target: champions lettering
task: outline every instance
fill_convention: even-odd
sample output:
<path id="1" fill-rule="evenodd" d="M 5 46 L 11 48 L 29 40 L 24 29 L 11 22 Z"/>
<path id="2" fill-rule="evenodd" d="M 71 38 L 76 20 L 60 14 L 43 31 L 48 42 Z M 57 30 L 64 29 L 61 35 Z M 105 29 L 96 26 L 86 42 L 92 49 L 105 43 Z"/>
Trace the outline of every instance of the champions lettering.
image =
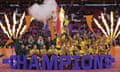
<path id="1" fill-rule="evenodd" d="M 10 68 L 13 69 L 23 69 L 28 70 L 26 69 L 31 70 L 31 69 L 42 70 L 62 70 L 66 69 L 67 66 L 67 69 L 78 70 L 82 69 L 83 70 L 96 69 L 100 69 L 111 68 L 112 66 L 113 61 L 114 63 L 114 58 L 113 58 L 109 55 L 103 55 L 105 56 L 100 55 L 96 55 L 92 56 L 88 55 L 80 56 L 72 56 L 74 57 L 68 56 L 59 56 L 59 57 L 55 55 L 53 55 L 50 57 L 46 55 L 41 57 L 41 61 L 38 59 L 36 55 L 34 55 L 34 57 L 33 55 L 29 61 L 27 58 L 27 56 L 11 56 L 10 59 Z"/>

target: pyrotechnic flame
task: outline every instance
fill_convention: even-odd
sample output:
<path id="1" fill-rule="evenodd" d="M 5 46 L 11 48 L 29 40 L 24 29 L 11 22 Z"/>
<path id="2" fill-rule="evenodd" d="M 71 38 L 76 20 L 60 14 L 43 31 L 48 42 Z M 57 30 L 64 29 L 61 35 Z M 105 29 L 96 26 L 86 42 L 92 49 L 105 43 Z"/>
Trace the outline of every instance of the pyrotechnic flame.
<path id="1" fill-rule="evenodd" d="M 103 32 L 106 37 L 108 37 L 107 33 L 105 31 L 102 26 L 98 23 L 97 19 L 93 18 L 95 19 L 93 19 L 96 24 L 101 31 Z"/>
<path id="2" fill-rule="evenodd" d="M 23 20 L 25 16 L 25 12 L 24 12 L 20 20 L 20 23 L 17 30 L 16 37 L 18 37 L 18 34 L 22 26 Z"/>
<path id="3" fill-rule="evenodd" d="M 120 25 L 120 18 L 118 18 L 117 24 L 115 28 L 115 30 L 113 36 L 114 38 L 116 34 Z"/>
<path id="4" fill-rule="evenodd" d="M 110 34 L 110 30 L 105 18 L 103 13 L 101 13 L 101 17 L 104 25 L 105 25 L 106 31 L 107 29 L 108 34 Z"/>
<path id="5" fill-rule="evenodd" d="M 113 13 L 112 10 L 110 15 L 111 15 L 110 19 L 111 18 L 110 22 L 111 20 L 111 39 L 113 35 L 113 27 L 114 23 L 113 19 L 114 21 L 113 17 Z"/>
<path id="6" fill-rule="evenodd" d="M 115 37 L 115 40 L 120 34 L 120 30 Z"/>
<path id="7" fill-rule="evenodd" d="M 16 12 L 14 12 L 13 15 L 13 24 L 12 33 L 14 36 L 15 32 L 15 28 L 17 23 L 16 18 Z"/>
<path id="8" fill-rule="evenodd" d="M 5 20 L 7 25 L 8 31 L 10 35 L 11 36 L 12 36 L 12 32 L 11 32 L 9 20 L 6 14 L 4 14 Z"/>
<path id="9" fill-rule="evenodd" d="M 6 29 L 6 27 L 3 26 L 3 24 L 0 22 L 0 27 L 1 27 L 1 29 L 3 30 L 4 33 L 8 36 L 9 39 L 11 39 L 12 37 L 15 37 L 18 38 L 18 35 L 22 35 L 26 29 L 27 27 L 27 25 L 24 25 L 24 27 L 22 29 L 23 21 L 25 17 L 25 11 L 20 19 L 20 23 L 17 29 L 16 29 L 17 20 L 16 20 L 16 13 L 15 12 L 13 13 L 13 26 L 12 29 L 10 29 L 10 24 L 9 24 L 9 20 L 6 14 L 4 16 L 5 17 L 5 20 L 7 25 L 7 29 Z M 33 18 L 31 19 L 32 22 Z M 21 28 L 21 31 L 20 31 Z M 7 30 L 8 30 L 8 31 Z M 20 33 L 20 34 L 19 34 Z"/>
<path id="10" fill-rule="evenodd" d="M 114 14 L 111 10 L 110 17 L 110 22 L 111 22 L 110 26 L 108 25 L 104 16 L 103 13 L 101 13 L 102 21 L 106 29 L 106 32 L 105 30 L 100 24 L 97 19 L 93 18 L 95 19 L 93 19 L 98 28 L 101 30 L 106 37 L 112 40 L 114 40 L 120 35 L 120 31 L 117 30 L 119 30 L 120 22 L 120 18 L 118 18 L 117 25 L 116 25 L 114 30 L 114 24 L 115 26 L 114 21 L 114 17 L 113 14 Z"/>
<path id="11" fill-rule="evenodd" d="M 21 36 L 25 30 L 27 26 L 25 24 L 20 33 Z"/>
<path id="12" fill-rule="evenodd" d="M 12 39 L 11 38 L 9 34 L 6 30 L 2 23 L 0 21 L 1 30 L 2 28 L 3 32 L 8 36 L 8 38 Z"/>

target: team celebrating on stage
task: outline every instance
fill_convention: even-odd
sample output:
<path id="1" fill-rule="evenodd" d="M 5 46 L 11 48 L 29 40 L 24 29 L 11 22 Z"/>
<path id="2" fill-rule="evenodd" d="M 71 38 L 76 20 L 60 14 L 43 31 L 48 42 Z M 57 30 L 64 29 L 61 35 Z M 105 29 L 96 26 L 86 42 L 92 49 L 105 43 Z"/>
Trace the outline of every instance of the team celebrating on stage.
<path id="1" fill-rule="evenodd" d="M 61 34 L 57 33 L 56 35 L 55 33 L 55 38 L 52 40 L 50 36 L 49 36 L 46 38 L 42 36 L 38 36 L 38 38 L 36 38 L 36 41 L 32 35 L 28 37 L 28 41 L 27 39 L 23 39 L 23 41 L 21 42 L 16 43 L 20 45 L 15 46 L 17 47 L 18 46 L 20 47 L 19 50 L 16 50 L 16 54 L 22 56 L 27 55 L 28 57 L 29 58 L 34 55 L 36 55 L 40 57 L 40 56 L 47 55 L 49 56 L 54 55 L 60 56 L 61 55 L 70 55 L 68 56 L 79 55 L 81 56 L 86 55 L 104 55 L 109 54 L 110 48 L 112 46 L 112 42 L 103 35 L 97 34 L 96 36 L 92 34 L 91 36 L 91 34 L 86 32 L 86 31 L 81 32 L 84 34 L 79 33 L 75 33 L 71 35 L 69 34 L 71 33 L 65 32 Z M 16 42 L 15 40 L 14 43 Z"/>

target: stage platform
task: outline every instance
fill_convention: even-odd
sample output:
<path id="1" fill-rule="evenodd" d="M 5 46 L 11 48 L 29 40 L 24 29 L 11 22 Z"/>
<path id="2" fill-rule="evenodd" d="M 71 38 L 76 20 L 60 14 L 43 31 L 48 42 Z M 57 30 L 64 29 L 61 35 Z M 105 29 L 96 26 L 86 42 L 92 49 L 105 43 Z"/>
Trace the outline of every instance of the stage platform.
<path id="1" fill-rule="evenodd" d="M 94 70 L 63 70 L 65 71 L 59 70 L 50 70 L 52 71 L 48 70 L 11 70 L 9 67 L 9 65 L 3 64 L 2 63 L 2 58 L 0 58 L 0 72 L 120 72 L 120 47 L 116 47 L 115 50 L 116 52 L 115 57 L 115 61 L 116 59 L 115 64 L 114 62 L 111 69 Z"/>

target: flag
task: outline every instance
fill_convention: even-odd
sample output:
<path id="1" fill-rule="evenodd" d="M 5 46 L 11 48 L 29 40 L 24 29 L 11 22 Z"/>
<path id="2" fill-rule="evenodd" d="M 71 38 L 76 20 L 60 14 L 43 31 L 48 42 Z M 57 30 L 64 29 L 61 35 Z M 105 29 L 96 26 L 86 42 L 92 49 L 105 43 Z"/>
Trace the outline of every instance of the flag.
<path id="1" fill-rule="evenodd" d="M 87 24 L 90 30 L 94 33 L 94 31 L 92 27 L 92 23 L 91 25 L 93 15 L 87 15 L 86 18 Z"/>
<path id="2" fill-rule="evenodd" d="M 64 16 L 65 12 L 63 8 L 61 7 L 59 16 L 60 18 L 60 26 L 61 30 L 63 30 L 64 28 L 63 29 L 64 18 L 65 20 Z M 62 32 L 62 31 L 61 31 L 61 32 Z"/>
<path id="3" fill-rule="evenodd" d="M 47 23 L 45 26 L 45 31 L 49 31 L 49 28 Z"/>
<path id="4" fill-rule="evenodd" d="M 61 33 L 60 21 L 59 15 L 57 18 L 56 25 L 56 31 L 57 33 Z"/>
<path id="5" fill-rule="evenodd" d="M 48 24 L 51 35 L 51 39 L 54 40 L 54 27 L 52 23 L 53 23 L 53 19 L 49 19 L 51 20 L 48 20 Z"/>
<path id="6" fill-rule="evenodd" d="M 32 17 L 30 16 L 25 16 L 26 25 L 24 25 L 23 29 L 23 33 L 21 30 L 21 35 L 22 35 L 29 29 L 32 19 Z"/>

